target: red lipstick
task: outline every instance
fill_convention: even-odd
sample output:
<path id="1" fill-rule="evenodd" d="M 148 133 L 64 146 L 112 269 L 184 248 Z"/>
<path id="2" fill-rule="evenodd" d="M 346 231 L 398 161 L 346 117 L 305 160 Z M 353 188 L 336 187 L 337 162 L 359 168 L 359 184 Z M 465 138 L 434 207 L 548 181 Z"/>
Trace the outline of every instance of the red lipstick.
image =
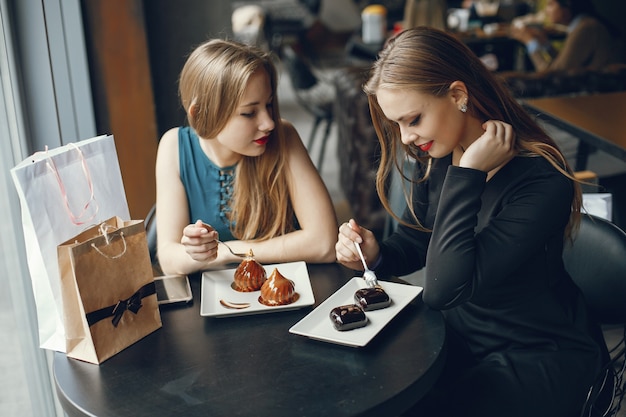
<path id="1" fill-rule="evenodd" d="M 255 140 L 253 141 L 259 145 L 265 145 L 268 141 L 269 140 L 269 136 L 265 136 L 263 137 Z"/>
<path id="2" fill-rule="evenodd" d="M 432 141 L 419 145 L 418 146 L 422 151 L 427 152 L 432 146 L 434 142 L 435 141 Z"/>

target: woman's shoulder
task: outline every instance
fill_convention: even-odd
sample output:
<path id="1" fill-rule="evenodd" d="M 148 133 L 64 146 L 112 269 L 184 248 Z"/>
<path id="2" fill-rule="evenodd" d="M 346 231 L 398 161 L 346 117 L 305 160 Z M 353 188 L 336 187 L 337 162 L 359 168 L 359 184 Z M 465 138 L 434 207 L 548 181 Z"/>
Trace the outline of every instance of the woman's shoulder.
<path id="1" fill-rule="evenodd" d="M 173 146 L 178 144 L 178 140 L 180 127 L 173 127 L 175 128 L 171 128 L 164 133 L 161 138 L 159 144 L 160 148 L 162 146 Z"/>
<path id="2" fill-rule="evenodd" d="M 179 128 L 175 127 L 168 130 L 162 135 L 159 141 L 158 146 L 158 153 L 163 159 L 165 156 L 172 157 L 178 153 L 178 132 Z"/>
<path id="3" fill-rule="evenodd" d="M 282 131 L 283 139 L 284 137 L 283 143 L 288 150 L 297 150 L 305 147 L 301 138 L 299 133 L 292 123 L 285 119 L 281 119 L 280 128 Z"/>
<path id="4" fill-rule="evenodd" d="M 560 173 L 546 158 L 538 155 L 518 155 L 511 160 L 510 163 L 519 170 L 522 171 L 527 172 L 528 175 L 532 175 L 536 173 L 542 175 L 546 173 Z"/>
<path id="5" fill-rule="evenodd" d="M 578 36 L 591 36 L 596 37 L 601 36 L 611 37 L 611 31 L 606 22 L 602 21 L 599 17 L 590 15 L 583 15 L 580 20 L 578 25 L 574 31 L 574 32 L 578 32 Z"/>
<path id="6" fill-rule="evenodd" d="M 189 152 L 198 143 L 197 136 L 190 126 L 183 126 L 181 127 L 175 127 L 170 129 L 163 134 L 158 147 L 167 147 L 171 149 L 180 149 L 182 151 Z"/>
<path id="7" fill-rule="evenodd" d="M 294 136 L 298 136 L 298 133 L 293 124 L 289 121 L 285 119 L 281 119 L 280 124 L 280 128 L 282 129 L 283 133 L 287 139 L 291 139 Z"/>
<path id="8" fill-rule="evenodd" d="M 178 170 L 178 157 L 179 153 L 178 138 L 178 128 L 171 128 L 164 133 L 161 137 L 158 145 L 157 158 L 157 170 L 161 171 L 161 170 L 165 169 L 169 170 L 174 169 Z"/>
<path id="9" fill-rule="evenodd" d="M 549 183 L 556 187 L 559 187 L 571 183 L 571 179 L 558 169 L 549 161 L 545 158 L 540 156 L 517 156 L 510 161 L 507 165 L 511 165 L 508 170 L 511 179 L 515 178 L 516 182 L 523 183 L 536 182 L 545 183 Z"/>

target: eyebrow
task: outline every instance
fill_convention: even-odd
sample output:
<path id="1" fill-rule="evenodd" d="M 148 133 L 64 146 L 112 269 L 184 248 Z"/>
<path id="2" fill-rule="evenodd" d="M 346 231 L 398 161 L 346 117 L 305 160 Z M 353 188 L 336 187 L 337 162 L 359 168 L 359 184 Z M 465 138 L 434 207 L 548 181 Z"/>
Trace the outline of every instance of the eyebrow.
<path id="1" fill-rule="evenodd" d="M 414 111 L 412 111 L 402 115 L 398 118 L 394 120 L 393 119 L 389 119 L 398 123 L 403 121 L 406 119 L 411 119 L 411 120 L 416 116 L 412 115 L 414 114 Z"/>
<path id="2" fill-rule="evenodd" d="M 239 107 L 247 107 L 256 106 L 260 104 L 259 100 L 254 102 L 246 103 L 240 105 Z M 270 102 L 274 99 L 274 95 L 271 95 L 268 99 L 267 101 Z"/>

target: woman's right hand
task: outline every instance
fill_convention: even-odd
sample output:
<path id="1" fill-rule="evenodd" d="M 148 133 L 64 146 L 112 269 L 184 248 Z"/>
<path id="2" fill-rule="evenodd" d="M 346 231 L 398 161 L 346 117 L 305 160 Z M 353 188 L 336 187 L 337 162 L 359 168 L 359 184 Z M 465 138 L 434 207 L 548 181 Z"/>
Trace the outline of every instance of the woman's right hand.
<path id="1" fill-rule="evenodd" d="M 536 27 L 529 27 L 522 23 L 518 24 L 512 24 L 510 28 L 510 36 L 514 39 L 518 40 L 522 43 L 526 44 L 535 38 L 540 44 L 544 44 L 548 40 L 546 33 L 542 30 Z"/>
<path id="2" fill-rule="evenodd" d="M 337 262 L 353 270 L 364 270 L 363 266 L 355 246 L 354 241 L 359 243 L 368 267 L 374 263 L 378 259 L 380 252 L 380 248 L 374 234 L 369 230 L 358 225 L 354 219 L 350 219 L 349 222 L 341 224 L 339 228 L 338 240 L 335 246 Z"/>
<path id="3" fill-rule="evenodd" d="M 215 260 L 217 256 L 218 240 L 218 233 L 210 226 L 205 224 L 199 219 L 196 223 L 186 226 L 183 230 L 183 235 L 181 239 L 181 243 L 184 247 L 188 255 L 194 260 L 200 262 L 209 262 Z"/>

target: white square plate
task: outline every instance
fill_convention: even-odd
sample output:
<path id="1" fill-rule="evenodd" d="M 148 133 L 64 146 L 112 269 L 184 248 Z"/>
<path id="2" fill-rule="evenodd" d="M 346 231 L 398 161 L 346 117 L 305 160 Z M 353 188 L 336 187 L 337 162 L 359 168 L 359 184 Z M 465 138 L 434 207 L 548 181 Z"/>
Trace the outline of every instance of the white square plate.
<path id="1" fill-rule="evenodd" d="M 391 305 L 382 309 L 366 312 L 368 322 L 366 326 L 346 331 L 340 331 L 335 329 L 330 318 L 330 313 L 333 308 L 344 305 L 355 303 L 354 294 L 359 289 L 368 287 L 364 279 L 359 277 L 354 277 L 305 317 L 289 329 L 289 333 L 305 336 L 310 338 L 333 343 L 355 347 L 364 347 L 409 303 L 422 291 L 422 287 L 405 284 L 379 281 L 380 286 L 386 291 L 392 301 Z"/>
<path id="2" fill-rule="evenodd" d="M 284 277 L 294 281 L 295 289 L 299 296 L 298 300 L 288 305 L 272 306 L 267 306 L 259 302 L 260 291 L 248 292 L 235 291 L 231 286 L 234 280 L 235 269 L 212 271 L 207 271 L 202 274 L 201 299 L 200 312 L 201 316 L 222 317 L 266 313 L 300 308 L 313 305 L 315 301 L 306 264 L 303 260 L 298 262 L 264 265 L 268 277 L 276 267 Z M 230 309 L 219 304 L 221 299 L 235 303 L 251 303 L 250 307 L 243 309 Z"/>

